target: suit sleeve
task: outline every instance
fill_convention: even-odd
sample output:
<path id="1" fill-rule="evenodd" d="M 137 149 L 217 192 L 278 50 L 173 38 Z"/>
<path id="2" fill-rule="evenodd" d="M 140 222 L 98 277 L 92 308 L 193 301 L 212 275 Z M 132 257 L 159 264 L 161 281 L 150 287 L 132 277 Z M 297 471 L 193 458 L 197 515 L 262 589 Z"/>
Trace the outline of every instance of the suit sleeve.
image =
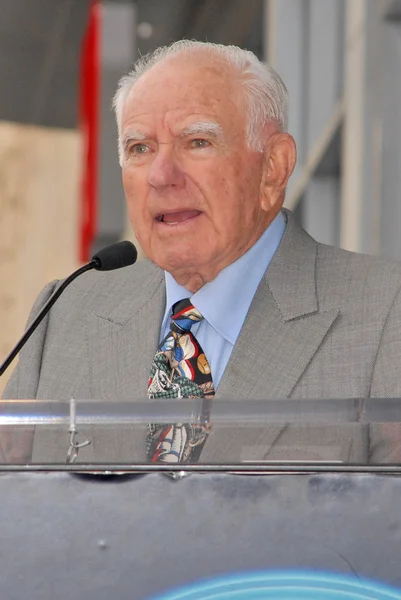
<path id="1" fill-rule="evenodd" d="M 396 397 L 401 397 L 401 286 L 395 297 L 385 322 L 374 365 L 370 390 L 370 396 L 375 398 Z"/>
<path id="2" fill-rule="evenodd" d="M 46 335 L 49 315 L 47 315 L 40 324 L 34 333 L 20 352 L 19 361 L 11 376 L 3 394 L 3 399 L 35 399 L 39 381 L 42 357 Z M 32 308 L 27 324 L 30 324 L 53 293 L 59 281 L 55 280 L 47 285 L 40 293 Z"/>
<path id="3" fill-rule="evenodd" d="M 373 371 L 370 397 L 375 398 L 399 398 L 401 404 L 401 288 L 393 302 L 384 326 Z M 386 423 L 384 414 L 382 423 L 372 423 L 370 427 L 370 464 L 401 464 L 401 423 Z"/>

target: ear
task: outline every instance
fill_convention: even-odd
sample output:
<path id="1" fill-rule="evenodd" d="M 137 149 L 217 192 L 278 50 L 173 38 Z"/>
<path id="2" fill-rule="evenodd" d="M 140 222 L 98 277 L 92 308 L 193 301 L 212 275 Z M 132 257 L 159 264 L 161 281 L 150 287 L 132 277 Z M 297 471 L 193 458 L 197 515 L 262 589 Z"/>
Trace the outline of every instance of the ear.
<path id="1" fill-rule="evenodd" d="M 280 208 L 284 200 L 284 193 L 288 180 L 294 169 L 296 162 L 296 147 L 294 139 L 290 134 L 278 132 L 271 135 L 267 141 L 264 153 L 264 163 L 260 197 L 261 207 L 266 211 L 270 211 L 274 208 Z"/>

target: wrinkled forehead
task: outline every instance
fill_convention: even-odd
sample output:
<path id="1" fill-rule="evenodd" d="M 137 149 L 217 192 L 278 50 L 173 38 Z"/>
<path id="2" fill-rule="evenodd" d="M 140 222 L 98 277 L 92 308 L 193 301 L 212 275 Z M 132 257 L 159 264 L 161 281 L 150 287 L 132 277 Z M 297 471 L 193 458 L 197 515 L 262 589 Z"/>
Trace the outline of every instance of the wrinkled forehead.
<path id="1" fill-rule="evenodd" d="M 237 106 L 241 111 L 244 107 L 243 88 L 240 83 L 239 75 L 234 68 L 221 58 L 199 52 L 186 55 L 172 56 L 153 66 L 140 77 L 130 90 L 125 103 L 131 108 L 135 106 L 149 106 L 163 103 L 172 107 L 177 104 L 185 105 L 198 104 L 207 107 L 219 107 L 223 110 L 231 111 Z"/>

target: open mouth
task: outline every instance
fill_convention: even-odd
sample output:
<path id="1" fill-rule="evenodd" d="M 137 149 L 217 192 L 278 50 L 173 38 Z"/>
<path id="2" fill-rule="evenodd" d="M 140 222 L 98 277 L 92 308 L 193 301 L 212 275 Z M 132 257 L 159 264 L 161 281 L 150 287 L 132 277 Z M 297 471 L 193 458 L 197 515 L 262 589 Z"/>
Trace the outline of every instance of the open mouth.
<path id="1" fill-rule="evenodd" d="M 167 225 L 176 225 L 184 222 L 194 218 L 201 214 L 201 212 L 196 210 L 184 210 L 182 211 L 167 213 L 160 214 L 156 216 L 156 220 L 163 223 Z"/>

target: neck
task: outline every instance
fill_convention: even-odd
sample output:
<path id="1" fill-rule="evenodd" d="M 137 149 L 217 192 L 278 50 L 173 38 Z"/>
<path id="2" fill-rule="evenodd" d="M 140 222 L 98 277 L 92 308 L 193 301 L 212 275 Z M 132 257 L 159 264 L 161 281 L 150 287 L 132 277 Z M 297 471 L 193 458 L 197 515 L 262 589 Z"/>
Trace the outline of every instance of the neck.
<path id="1" fill-rule="evenodd" d="M 171 275 L 179 285 L 186 288 L 192 295 L 198 291 L 206 284 L 214 280 L 220 272 L 240 258 L 252 247 L 267 228 L 277 214 L 273 214 L 267 223 L 262 221 L 247 244 L 242 247 L 236 247 L 234 251 L 224 257 L 219 257 L 219 261 L 197 267 L 182 268 L 174 271 L 169 271 Z"/>
<path id="2" fill-rule="evenodd" d="M 190 275 L 183 275 L 180 277 L 172 274 L 174 278 L 178 284 L 184 287 L 192 294 L 194 294 L 200 289 L 207 283 L 215 278 L 214 276 L 209 278 L 203 277 L 199 273 L 195 273 Z"/>

